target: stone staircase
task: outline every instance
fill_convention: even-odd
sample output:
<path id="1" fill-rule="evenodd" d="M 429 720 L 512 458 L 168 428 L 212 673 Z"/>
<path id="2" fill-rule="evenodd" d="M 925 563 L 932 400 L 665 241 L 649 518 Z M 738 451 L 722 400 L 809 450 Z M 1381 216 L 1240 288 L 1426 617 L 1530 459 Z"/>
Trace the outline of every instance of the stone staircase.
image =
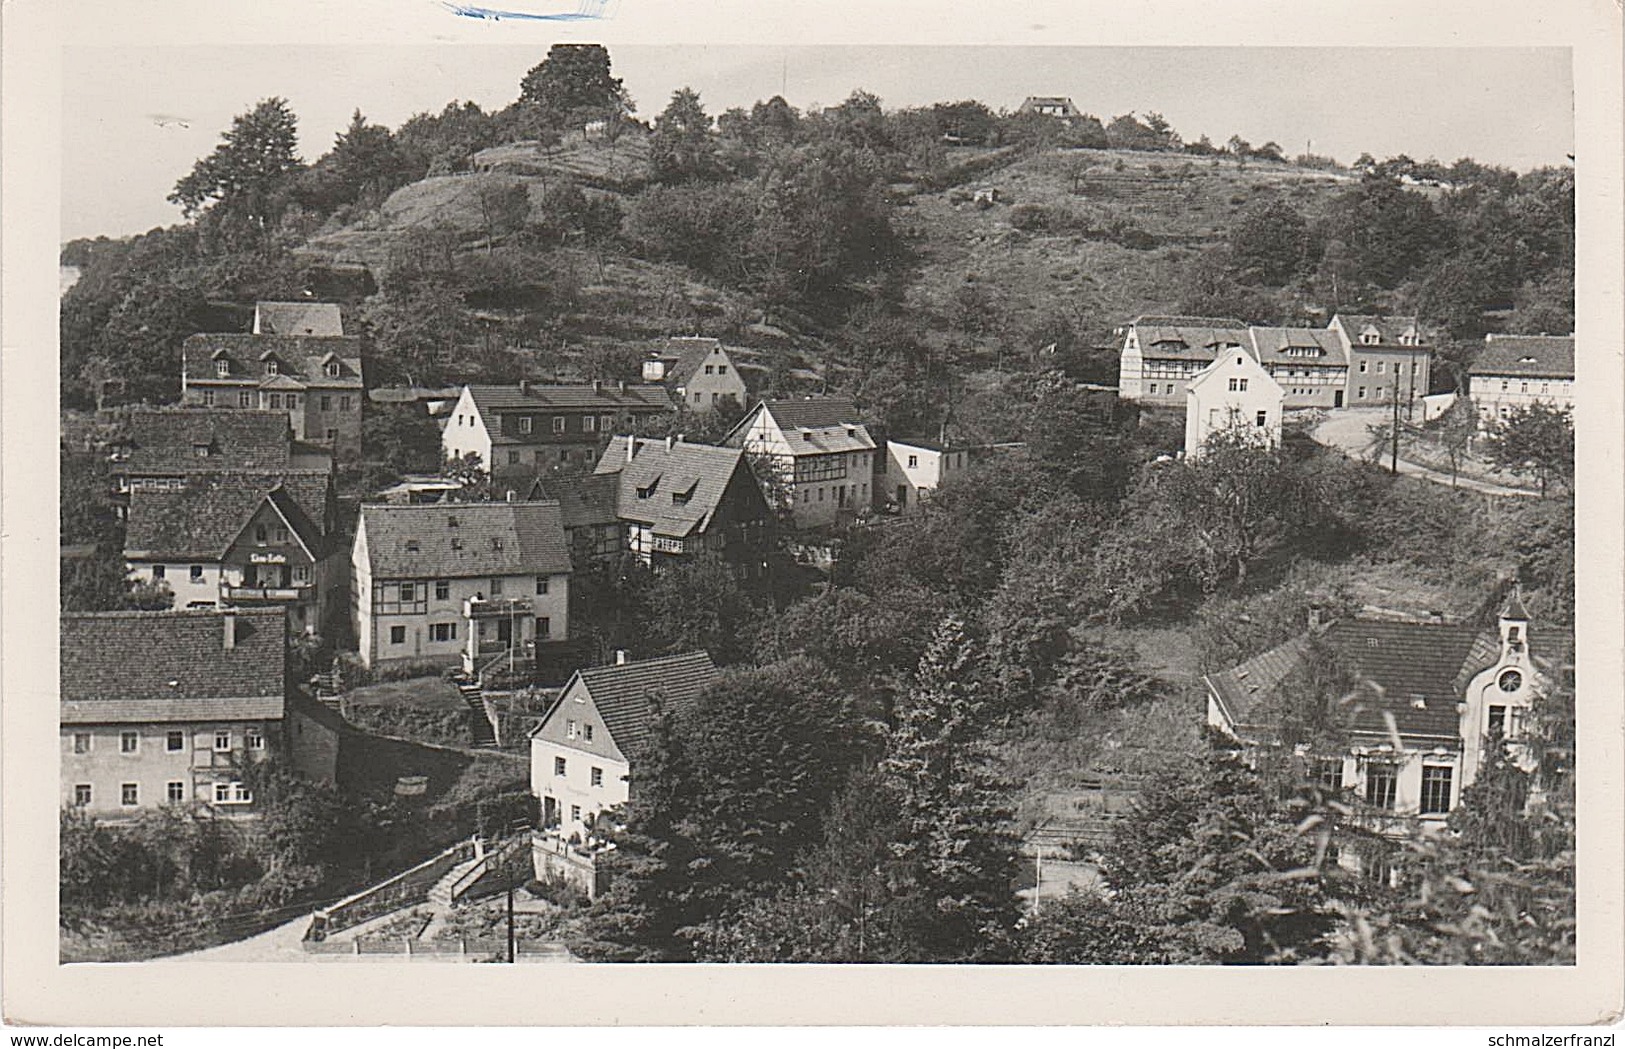
<path id="1" fill-rule="evenodd" d="M 495 726 L 487 711 L 480 679 L 460 675 L 453 680 L 469 710 L 467 714 L 472 745 L 476 747 L 496 747 L 499 743 Z"/>

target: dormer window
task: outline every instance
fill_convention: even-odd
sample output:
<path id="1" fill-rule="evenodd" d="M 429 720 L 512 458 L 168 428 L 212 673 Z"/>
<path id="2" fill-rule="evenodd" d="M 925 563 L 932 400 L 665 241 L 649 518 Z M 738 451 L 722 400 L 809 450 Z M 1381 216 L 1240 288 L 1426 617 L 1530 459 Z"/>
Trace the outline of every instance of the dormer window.
<path id="1" fill-rule="evenodd" d="M 218 377 L 227 377 L 230 373 L 230 361 L 226 359 L 220 359 L 216 361 L 216 373 Z"/>

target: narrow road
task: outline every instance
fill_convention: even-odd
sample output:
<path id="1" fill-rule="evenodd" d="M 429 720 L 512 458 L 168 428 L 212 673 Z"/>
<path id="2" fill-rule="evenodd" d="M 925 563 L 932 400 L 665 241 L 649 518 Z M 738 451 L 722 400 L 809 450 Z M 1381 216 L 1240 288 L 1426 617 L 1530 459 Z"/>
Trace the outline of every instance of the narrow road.
<path id="1" fill-rule="evenodd" d="M 1312 432 L 1313 440 L 1338 450 L 1353 459 L 1374 462 L 1386 468 L 1390 460 L 1386 451 L 1374 456 L 1370 427 L 1388 424 L 1390 413 L 1382 409 L 1348 409 L 1329 413 Z M 1497 484 L 1463 476 L 1452 479 L 1451 475 L 1401 458 L 1398 462 L 1398 473 L 1424 479 L 1440 485 L 1489 495 L 1507 497 L 1537 498 L 1540 493 L 1528 489 Z"/>

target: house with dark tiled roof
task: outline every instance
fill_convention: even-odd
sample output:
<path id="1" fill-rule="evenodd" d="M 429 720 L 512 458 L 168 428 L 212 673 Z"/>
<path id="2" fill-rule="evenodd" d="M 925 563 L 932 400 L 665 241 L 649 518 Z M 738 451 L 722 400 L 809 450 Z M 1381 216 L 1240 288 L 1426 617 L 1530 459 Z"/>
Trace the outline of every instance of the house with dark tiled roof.
<path id="1" fill-rule="evenodd" d="M 811 529 L 847 523 L 873 507 L 873 484 L 876 473 L 884 474 L 884 441 L 877 441 L 850 398 L 827 396 L 760 401 L 722 440 L 725 446 L 743 449 L 759 481 L 797 529 Z"/>
<path id="2" fill-rule="evenodd" d="M 182 407 L 152 408 L 127 408 L 117 437 L 109 443 L 109 470 L 116 493 L 123 499 L 134 489 L 178 489 L 198 475 L 226 473 L 253 473 L 271 475 L 331 472 L 331 451 L 295 439 L 286 413 L 278 411 Z"/>
<path id="3" fill-rule="evenodd" d="M 328 447 L 341 457 L 359 456 L 362 404 L 366 397 L 360 338 L 349 336 L 322 336 L 297 334 L 202 333 L 189 336 L 183 344 L 182 402 L 187 405 L 236 409 L 266 409 L 286 412 L 296 438 Z"/>
<path id="4" fill-rule="evenodd" d="M 137 487 L 129 496 L 124 555 L 131 577 L 170 589 L 176 608 L 285 607 L 290 627 L 304 633 L 325 632 L 342 607 L 339 590 L 344 580 L 342 551 L 333 541 L 337 526 L 337 506 L 328 470 L 267 472 L 244 471 L 192 475 L 179 488 Z"/>
<path id="5" fill-rule="evenodd" d="M 1482 627 L 1437 616 L 1422 620 L 1366 613 L 1324 623 L 1313 613 L 1307 631 L 1228 670 L 1205 676 L 1208 724 L 1248 745 L 1299 762 L 1305 776 L 1334 792 L 1341 792 L 1356 810 L 1355 825 L 1387 835 L 1404 834 L 1419 823 L 1424 830 L 1439 830 L 1494 748 L 1507 748 L 1520 763 L 1529 757 L 1521 748 L 1528 712 L 1550 683 L 1534 650 L 1528 614 L 1514 589 L 1491 625 Z M 1305 688 L 1303 674 L 1336 663 L 1351 672 L 1353 690 L 1333 701 L 1335 742 L 1308 742 L 1285 735 L 1286 711 L 1297 705 L 1300 720 L 1323 712 L 1302 710 L 1303 704 L 1327 702 Z"/>
<path id="6" fill-rule="evenodd" d="M 1573 411 L 1575 370 L 1574 336 L 1490 334 L 1486 336 L 1485 345 L 1469 369 L 1469 395 L 1483 427 L 1488 428 L 1509 417 L 1516 411 L 1538 403 L 1561 410 Z"/>
<path id="7" fill-rule="evenodd" d="M 745 405 L 747 389 L 742 377 L 719 339 L 694 336 L 674 336 L 642 363 L 642 377 L 647 382 L 659 382 L 667 388 L 677 403 L 695 412 L 721 409 L 731 401 L 737 411 Z"/>
<path id="8" fill-rule="evenodd" d="M 465 385 L 454 407 L 447 414 L 442 434 L 443 453 L 451 459 L 474 454 L 498 485 L 511 485 L 521 491 L 528 489 L 536 475 L 555 472 L 584 472 L 591 469 L 611 434 L 635 429 L 663 413 L 676 410 L 667 389 L 662 385 L 594 382 L 589 384 L 545 385 L 524 381 L 512 386 Z"/>
<path id="9" fill-rule="evenodd" d="M 626 529 L 626 549 L 652 568 L 671 558 L 715 557 L 754 574 L 763 569 L 773 524 L 773 513 L 748 466 L 743 449 L 691 443 L 674 438 L 654 439 L 619 436 L 613 438 L 596 467 L 595 475 L 616 477 L 616 516 Z"/>
<path id="10" fill-rule="evenodd" d="M 701 694 L 718 680 L 719 673 L 707 651 L 695 652 L 631 662 L 620 652 L 614 665 L 580 669 L 573 675 L 546 716 L 531 733 L 531 791 L 539 799 L 543 834 L 586 839 L 598 816 L 627 803 L 641 746 L 645 744 L 656 709 L 672 715 L 693 707 Z"/>
<path id="11" fill-rule="evenodd" d="M 1415 317 L 1338 314 L 1325 328 L 1255 326 L 1232 318 L 1142 315 L 1118 331 L 1125 339 L 1120 355 L 1119 396 L 1147 404 L 1183 405 L 1189 381 L 1227 350 L 1243 349 L 1254 357 L 1283 389 L 1286 408 L 1350 408 L 1390 406 L 1397 394 L 1408 415 L 1429 391 L 1431 352 Z"/>
<path id="12" fill-rule="evenodd" d="M 274 335 L 336 337 L 344 335 L 340 306 L 335 303 L 311 302 L 256 302 L 252 332 L 257 335 Z"/>
<path id="13" fill-rule="evenodd" d="M 252 815 L 254 800 L 242 777 L 245 766 L 280 751 L 298 773 L 317 782 L 333 782 L 341 722 L 287 680 L 285 613 L 279 609 L 228 609 L 201 611 L 67 613 L 61 616 L 60 679 L 61 803 L 100 818 L 131 817 L 165 805 L 207 808 L 221 815 Z"/>
<path id="14" fill-rule="evenodd" d="M 557 501 L 362 505 L 351 557 L 354 624 L 361 660 L 369 667 L 393 662 L 428 660 L 461 665 L 469 675 L 504 654 L 514 661 L 535 661 L 542 647 L 567 640 L 571 557 Z"/>

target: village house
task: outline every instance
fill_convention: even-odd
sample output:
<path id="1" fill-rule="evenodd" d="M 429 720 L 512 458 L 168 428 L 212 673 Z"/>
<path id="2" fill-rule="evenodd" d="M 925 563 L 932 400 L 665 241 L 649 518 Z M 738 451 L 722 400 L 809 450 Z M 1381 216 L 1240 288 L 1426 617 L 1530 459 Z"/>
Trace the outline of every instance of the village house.
<path id="1" fill-rule="evenodd" d="M 205 474 L 246 472 L 270 475 L 326 473 L 333 469 L 330 450 L 294 439 L 287 413 L 275 411 L 193 408 L 140 408 L 125 410 L 120 434 L 108 443 L 109 471 L 122 516 L 126 513 L 128 494 L 135 489 L 168 490 L 183 488 L 189 479 Z"/>
<path id="2" fill-rule="evenodd" d="M 1240 347 L 1261 363 L 1283 389 L 1286 408 L 1350 408 L 1390 406 L 1397 393 L 1409 419 L 1429 392 L 1431 352 L 1414 318 L 1339 314 L 1324 328 L 1252 326 L 1230 318 L 1140 316 L 1119 332 L 1125 337 L 1120 356 L 1119 387 L 1122 398 L 1150 405 L 1183 405 L 1185 383 L 1226 351 Z"/>
<path id="3" fill-rule="evenodd" d="M 279 609 L 241 610 L 63 613 L 60 619 L 60 803 L 98 818 L 128 818 L 167 805 L 205 807 L 223 816 L 254 815 L 254 797 L 242 779 L 245 766 L 280 751 L 296 773 L 314 782 L 333 783 L 341 721 L 287 680 L 285 614 Z"/>
<path id="4" fill-rule="evenodd" d="M 1120 356 L 1119 395 L 1123 399 L 1155 405 L 1183 407 L 1185 403 L 1185 384 L 1199 371 L 1211 364 L 1220 352 L 1242 347 L 1249 342 L 1246 322 L 1229 318 L 1141 315 L 1121 331 L 1124 341 Z"/>
<path id="5" fill-rule="evenodd" d="M 1572 411 L 1574 406 L 1575 357 L 1573 336 L 1533 336 L 1492 334 L 1486 336 L 1485 346 L 1469 369 L 1469 396 L 1478 416 L 1481 428 L 1487 429 L 1510 417 L 1514 411 L 1539 403 L 1554 409 Z"/>
<path id="6" fill-rule="evenodd" d="M 1282 388 L 1259 361 L 1243 349 L 1236 349 L 1215 361 L 1192 378 L 1187 385 L 1184 447 L 1187 458 L 1199 458 L 1211 437 L 1216 434 L 1234 435 L 1270 448 L 1280 446 L 1284 397 Z"/>
<path id="7" fill-rule="evenodd" d="M 339 337 L 344 335 L 340 306 L 336 303 L 299 301 L 295 302 L 256 302 L 252 333 L 256 335 Z"/>
<path id="8" fill-rule="evenodd" d="M 1347 403 L 1352 407 L 1391 405 L 1396 395 L 1405 408 L 1407 419 L 1413 415 L 1419 400 L 1429 393 L 1431 352 L 1415 316 L 1338 315 L 1330 321 L 1329 328 L 1337 332 L 1348 356 Z"/>
<path id="9" fill-rule="evenodd" d="M 594 382 L 590 384 L 542 385 L 524 381 L 511 386 L 475 385 L 464 386 L 455 405 L 447 415 L 441 439 L 446 458 L 458 458 L 474 453 L 497 485 L 514 484 L 527 490 L 536 475 L 551 472 L 585 472 L 592 468 L 609 436 L 618 431 L 633 430 L 675 407 L 664 385 Z"/>
<path id="10" fill-rule="evenodd" d="M 693 411 L 716 410 L 732 401 L 736 410 L 742 409 L 747 399 L 747 389 L 742 377 L 718 338 L 671 337 L 665 347 L 643 362 L 642 375 L 644 381 L 661 383 L 669 390 L 675 402 Z"/>
<path id="11" fill-rule="evenodd" d="M 886 440 L 886 463 L 885 486 L 881 493 L 896 510 L 902 512 L 937 490 L 951 474 L 964 471 L 973 462 L 980 447 L 950 445 L 923 439 L 890 440 Z"/>
<path id="12" fill-rule="evenodd" d="M 330 473 L 322 471 L 238 472 L 193 475 L 179 488 L 138 487 L 130 493 L 124 555 L 131 577 L 165 587 L 174 594 L 174 608 L 285 607 L 290 627 L 302 633 L 324 633 L 343 609 L 339 591 L 343 584 L 342 551 L 335 542 L 337 507 Z"/>
<path id="13" fill-rule="evenodd" d="M 701 694 L 718 680 L 719 673 L 707 651 L 699 651 L 633 662 L 618 652 L 616 664 L 577 670 L 531 736 L 531 793 L 539 799 L 540 827 L 532 840 L 536 877 L 541 881 L 560 874 L 569 877 L 590 871 L 594 852 L 587 848 L 599 836 L 603 818 L 623 808 L 635 789 L 635 765 L 657 709 L 671 715 L 692 708 Z"/>
<path id="14" fill-rule="evenodd" d="M 794 528 L 801 530 L 845 524 L 873 507 L 872 481 L 885 470 L 879 446 L 851 400 L 843 397 L 811 397 L 803 399 L 762 400 L 725 437 L 722 444 L 743 449 L 760 481 L 769 489 L 780 510 L 788 511 Z"/>
<path id="15" fill-rule="evenodd" d="M 1358 803 L 1353 825 L 1382 836 L 1402 836 L 1418 824 L 1424 832 L 1437 832 L 1496 747 L 1508 747 L 1511 759 L 1525 765 L 1529 756 L 1521 747 L 1530 708 L 1550 683 L 1533 653 L 1528 614 L 1514 589 L 1490 626 L 1481 627 L 1434 615 L 1425 620 L 1368 614 L 1323 623 L 1314 612 L 1304 633 L 1233 668 L 1205 677 L 1208 724 L 1261 753 L 1272 751 L 1298 762 L 1305 777 Z M 1292 694 L 1302 688 L 1301 671 L 1324 670 L 1330 660 L 1348 667 L 1356 681 L 1354 698 L 1337 728 L 1338 746 L 1321 750 L 1281 736 L 1283 710 L 1293 703 L 1325 698 Z"/>
<path id="16" fill-rule="evenodd" d="M 1017 114 L 1037 114 L 1071 120 L 1081 116 L 1081 112 L 1069 97 L 1055 96 L 1028 96 L 1017 109 Z"/>
<path id="17" fill-rule="evenodd" d="M 752 575 L 765 569 L 765 557 L 772 534 L 773 514 L 740 449 L 685 442 L 679 438 L 641 439 L 634 436 L 617 436 L 610 442 L 594 473 L 617 476 L 616 517 L 626 527 L 626 548 L 651 568 L 671 558 L 715 557 Z"/>
<path id="18" fill-rule="evenodd" d="M 271 335 L 236 333 L 202 333 L 189 336 L 183 344 L 182 403 L 189 405 L 235 409 L 266 409 L 286 411 L 296 438 L 329 447 L 339 458 L 352 459 L 360 455 L 362 406 L 366 396 L 360 338 L 344 336 Z"/>
<path id="19" fill-rule="evenodd" d="M 562 524 L 570 547 L 572 565 L 575 572 L 583 572 L 593 565 L 613 562 L 627 551 L 627 530 L 616 510 L 621 482 L 618 474 L 545 475 L 536 479 L 528 495 L 531 500 L 552 500 L 559 504 Z"/>
<path id="20" fill-rule="evenodd" d="M 500 502 L 411 505 L 363 504 L 352 551 L 352 610 L 361 661 L 369 667 L 413 659 L 461 666 L 470 675 L 497 656 L 527 661 L 540 659 L 544 646 L 568 640 L 570 557 L 557 502 Z"/>

